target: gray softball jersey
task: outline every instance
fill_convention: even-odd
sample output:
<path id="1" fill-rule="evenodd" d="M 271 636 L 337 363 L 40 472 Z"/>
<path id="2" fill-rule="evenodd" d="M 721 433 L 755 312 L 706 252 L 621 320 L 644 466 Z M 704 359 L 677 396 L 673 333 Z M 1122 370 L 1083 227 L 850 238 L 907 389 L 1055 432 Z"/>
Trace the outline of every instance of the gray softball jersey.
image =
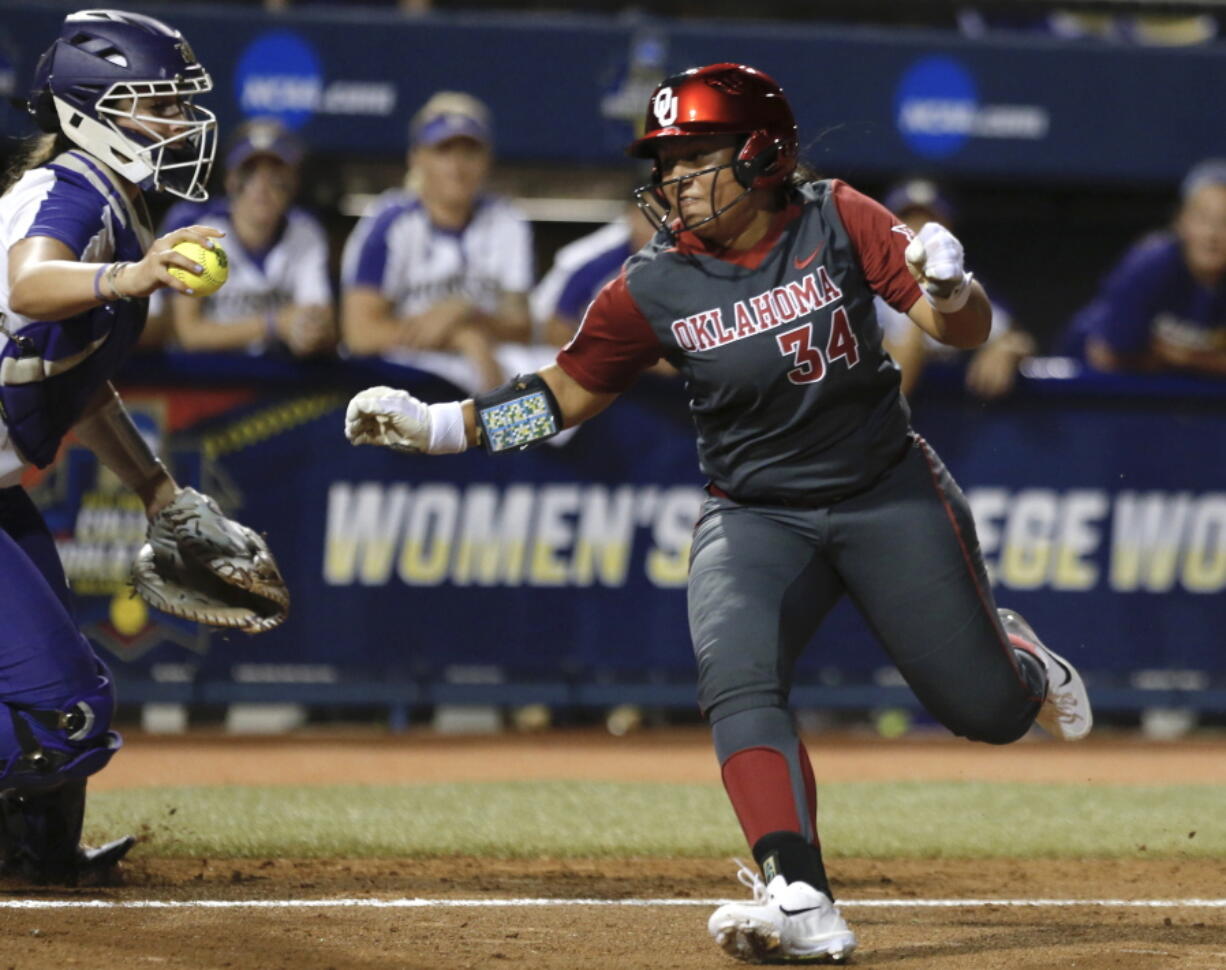
<path id="1" fill-rule="evenodd" d="M 898 370 L 883 348 L 873 303 L 875 293 L 905 313 L 921 295 L 902 258 L 911 233 L 883 207 L 837 179 L 800 185 L 758 246 L 744 252 L 712 251 L 691 233 L 661 234 L 627 261 L 620 276 L 605 286 L 593 302 L 573 340 L 558 355 L 559 366 L 592 392 L 620 392 L 661 356 L 677 367 L 686 381 L 702 470 L 717 488 L 743 502 L 825 504 L 864 490 L 901 457 L 907 446 L 909 413 L 899 390 Z"/>

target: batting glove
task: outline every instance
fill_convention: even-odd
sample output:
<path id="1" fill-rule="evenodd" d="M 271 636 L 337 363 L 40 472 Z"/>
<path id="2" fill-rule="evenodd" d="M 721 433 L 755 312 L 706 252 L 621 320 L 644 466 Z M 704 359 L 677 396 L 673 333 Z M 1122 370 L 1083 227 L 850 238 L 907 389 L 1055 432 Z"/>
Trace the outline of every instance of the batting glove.
<path id="1" fill-rule="evenodd" d="M 941 313 L 952 313 L 961 310 L 968 302 L 973 275 L 965 271 L 963 246 L 954 235 L 938 223 L 929 222 L 925 224 L 906 248 L 904 256 L 909 269 L 921 287 L 928 301 Z"/>
<path id="2" fill-rule="evenodd" d="M 366 389 L 353 397 L 346 410 L 345 425 L 346 438 L 354 445 L 368 444 L 385 446 L 402 452 L 439 454 L 463 452 L 468 446 L 463 413 L 459 402 L 427 405 L 405 391 L 379 386 Z"/>

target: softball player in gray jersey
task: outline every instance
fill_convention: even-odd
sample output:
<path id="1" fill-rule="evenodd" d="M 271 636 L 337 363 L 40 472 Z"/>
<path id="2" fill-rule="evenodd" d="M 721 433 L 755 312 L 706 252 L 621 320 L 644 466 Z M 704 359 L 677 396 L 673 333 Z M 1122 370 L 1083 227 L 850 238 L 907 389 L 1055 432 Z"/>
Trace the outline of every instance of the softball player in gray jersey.
<path id="1" fill-rule="evenodd" d="M 989 333 L 991 313 L 985 291 L 964 271 L 962 247 L 948 231 L 932 222 L 915 235 L 882 207 L 842 182 L 810 179 L 797 171 L 797 135 L 792 113 L 778 84 L 753 68 L 721 63 L 670 77 L 651 96 L 644 134 L 629 151 L 655 161 L 654 178 L 637 195 L 661 230 L 596 297 L 574 338 L 551 366 L 474 400 L 426 406 L 402 391 L 372 387 L 353 398 L 345 420 L 350 441 L 432 453 L 458 452 L 480 442 L 493 452 L 523 447 L 597 414 L 653 362 L 664 357 L 685 377 L 709 494 L 695 529 L 687 599 L 703 711 L 711 724 L 724 785 L 762 874 L 741 872 L 755 898 L 719 907 L 708 928 L 722 948 L 741 959 L 842 960 L 857 944 L 836 906 L 819 850 L 814 775 L 786 704 L 796 657 L 841 595 L 850 595 L 919 699 L 950 731 L 996 745 L 1017 740 L 1037 721 L 1056 736 L 1075 741 L 1090 732 L 1091 714 L 1083 683 L 1071 664 L 1047 649 L 1017 614 L 995 608 L 966 500 L 934 452 L 911 428 L 897 369 L 883 349 L 872 302 L 878 294 L 938 341 L 960 347 L 977 346 Z"/>

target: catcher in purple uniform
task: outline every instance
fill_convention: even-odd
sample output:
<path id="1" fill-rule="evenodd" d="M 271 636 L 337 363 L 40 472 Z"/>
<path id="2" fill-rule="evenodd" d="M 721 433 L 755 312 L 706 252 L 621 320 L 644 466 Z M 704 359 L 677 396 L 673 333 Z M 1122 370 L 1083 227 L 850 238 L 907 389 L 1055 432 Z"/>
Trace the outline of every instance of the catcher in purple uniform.
<path id="1" fill-rule="evenodd" d="M 964 268 L 962 246 L 946 229 L 930 223 L 915 235 L 881 206 L 838 180 L 820 180 L 797 167 L 798 137 L 790 106 L 775 81 L 749 66 L 716 64 L 669 77 L 650 98 L 644 133 L 629 153 L 655 161 L 653 179 L 636 193 L 660 231 L 599 294 L 555 364 L 472 400 L 426 406 L 402 391 L 372 387 L 353 398 L 345 420 L 350 441 L 432 453 L 458 452 L 480 443 L 493 452 L 523 448 L 601 412 L 647 367 L 666 358 L 686 379 L 708 493 L 692 544 L 688 600 L 701 706 L 711 725 L 724 785 L 762 874 L 741 872 L 755 898 L 718 908 L 708 930 L 725 951 L 742 959 L 841 960 L 855 949 L 856 939 L 834 904 L 817 837 L 814 775 L 787 705 L 796 656 L 841 595 L 850 595 L 928 711 L 961 737 L 998 744 L 1015 741 L 1037 721 L 1055 736 L 1074 741 L 1089 733 L 1092 715 L 1082 680 L 1069 663 L 1045 647 L 1019 615 L 995 607 L 966 500 L 934 452 L 910 427 L 897 369 L 883 349 L 872 300 L 878 294 L 937 340 L 962 348 L 982 344 L 991 327 L 988 297 Z"/>
<path id="2" fill-rule="evenodd" d="M 180 32 L 151 17 L 114 10 L 86 10 L 66 15 L 60 34 L 37 62 L 27 108 L 40 129 L 0 192 L 0 875 L 41 882 L 74 883 L 82 876 L 107 875 L 135 841 L 129 836 L 94 849 L 80 844 L 88 777 L 104 768 L 123 742 L 112 726 L 116 695 L 110 672 L 78 628 L 74 602 L 51 533 L 21 483 L 28 468 L 51 466 L 70 432 L 141 499 L 151 525 L 134 567 L 133 586 L 150 604 L 178 616 L 257 634 L 284 619 L 289 597 L 263 538 L 225 517 L 211 498 L 178 485 L 139 432 L 110 382 L 142 333 L 150 294 L 161 288 L 192 292 L 170 269 L 202 269 L 172 246 L 185 240 L 209 247 L 217 229 L 191 225 L 155 240 L 142 189 L 202 201 L 215 146 L 215 119 L 192 99 L 211 90 L 211 79 Z"/>

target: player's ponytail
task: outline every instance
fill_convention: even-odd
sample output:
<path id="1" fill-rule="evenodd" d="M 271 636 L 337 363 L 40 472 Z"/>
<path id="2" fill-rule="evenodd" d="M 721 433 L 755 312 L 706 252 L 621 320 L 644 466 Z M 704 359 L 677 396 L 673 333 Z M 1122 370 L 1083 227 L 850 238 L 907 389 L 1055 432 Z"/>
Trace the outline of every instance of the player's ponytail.
<path id="1" fill-rule="evenodd" d="M 811 182 L 820 181 L 823 177 L 814 167 L 804 160 L 799 160 L 789 180 L 789 185 L 794 188 Z"/>
<path id="2" fill-rule="evenodd" d="M 76 146 L 61 132 L 52 132 L 27 138 L 17 152 L 11 164 L 0 181 L 0 194 L 7 192 L 26 172 L 46 164 L 58 155 Z"/>

